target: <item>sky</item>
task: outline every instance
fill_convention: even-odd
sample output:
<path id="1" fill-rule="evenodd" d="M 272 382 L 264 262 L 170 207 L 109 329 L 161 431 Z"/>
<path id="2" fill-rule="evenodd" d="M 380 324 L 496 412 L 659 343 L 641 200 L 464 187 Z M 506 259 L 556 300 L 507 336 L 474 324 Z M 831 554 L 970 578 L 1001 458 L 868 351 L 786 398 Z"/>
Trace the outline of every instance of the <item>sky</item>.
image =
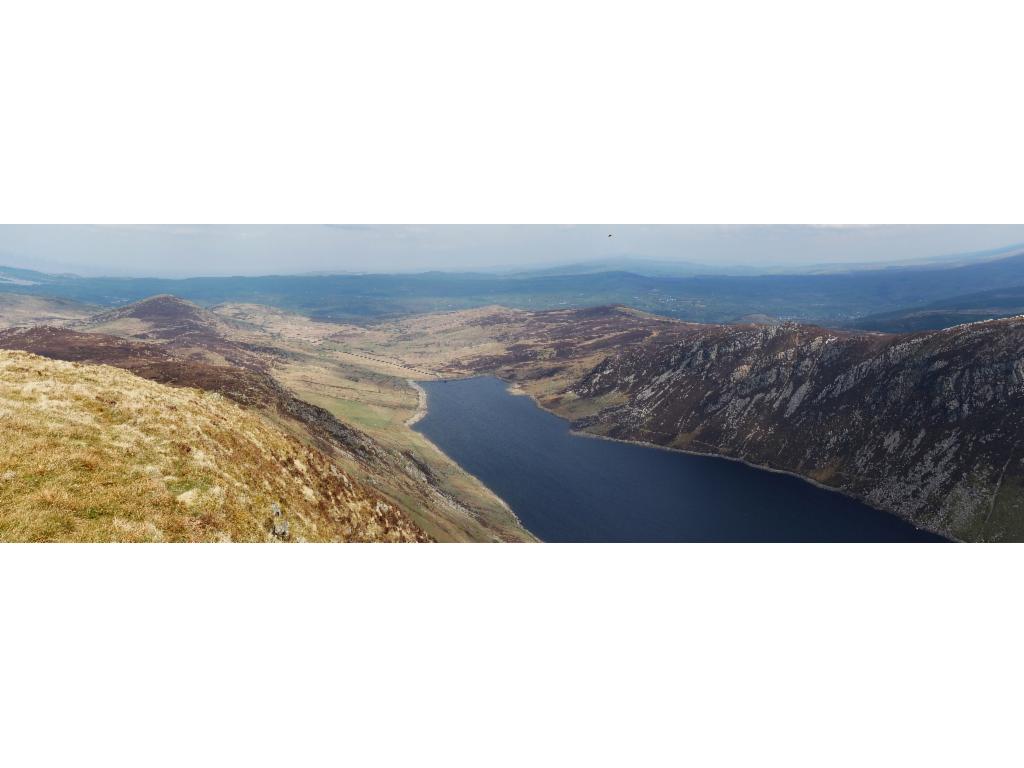
<path id="1" fill-rule="evenodd" d="M 316 272 L 399 272 L 437 270 L 518 270 L 599 260 L 637 259 L 699 263 L 722 267 L 787 268 L 798 270 L 815 265 L 902 262 L 973 252 L 1024 243 L 1024 225 L 585 225 L 0 225 L 0 265 L 83 275 L 166 276 L 289 274 Z"/>

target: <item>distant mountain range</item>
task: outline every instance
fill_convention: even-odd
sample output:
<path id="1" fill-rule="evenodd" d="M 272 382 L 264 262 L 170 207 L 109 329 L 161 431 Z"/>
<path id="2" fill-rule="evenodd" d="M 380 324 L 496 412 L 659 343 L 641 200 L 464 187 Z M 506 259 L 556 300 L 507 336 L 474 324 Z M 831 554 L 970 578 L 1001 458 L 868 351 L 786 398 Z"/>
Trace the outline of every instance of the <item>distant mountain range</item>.
<path id="1" fill-rule="evenodd" d="M 930 303 L 923 306 L 872 315 L 859 319 L 856 324 L 860 329 L 891 332 L 907 332 L 939 329 L 961 324 L 981 321 L 989 319 L 1024 315 L 1024 286 L 1019 285 L 960 295 Z"/>
<path id="2" fill-rule="evenodd" d="M 1024 242 L 987 250 L 942 255 L 927 258 L 897 259 L 869 262 L 824 262 L 800 265 L 771 263 L 760 265 L 743 264 L 719 265 L 696 261 L 658 260 L 639 257 L 623 256 L 556 265 L 551 267 L 527 270 L 509 268 L 490 272 L 519 277 L 590 274 L 600 272 L 628 272 L 647 277 L 690 277 L 700 275 L 731 276 L 834 274 L 891 269 L 948 267 L 968 265 L 1024 251 Z"/>
<path id="3" fill-rule="evenodd" d="M 700 322 L 737 322 L 754 318 L 769 321 L 797 321 L 876 330 L 908 330 L 1016 314 L 1020 308 L 1011 290 L 1024 287 L 1024 248 L 963 257 L 948 257 L 951 262 L 809 274 L 653 274 L 665 265 L 655 262 L 634 264 L 639 271 L 609 270 L 611 262 L 516 274 L 455 273 L 237 276 L 180 279 L 75 277 L 0 267 L 0 292 L 52 297 L 103 307 L 114 307 L 157 294 L 172 294 L 207 306 L 228 302 L 257 303 L 297 312 L 318 320 L 340 322 L 373 320 L 499 304 L 509 307 L 536 310 L 622 304 L 669 317 Z"/>

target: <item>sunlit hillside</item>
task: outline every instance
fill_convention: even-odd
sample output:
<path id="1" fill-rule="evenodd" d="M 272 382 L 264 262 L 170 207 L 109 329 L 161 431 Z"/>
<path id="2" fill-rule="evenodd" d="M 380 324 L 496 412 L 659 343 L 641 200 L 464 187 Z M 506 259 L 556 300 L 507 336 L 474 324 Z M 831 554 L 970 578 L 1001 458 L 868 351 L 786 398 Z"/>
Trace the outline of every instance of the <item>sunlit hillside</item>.
<path id="1" fill-rule="evenodd" d="M 318 450 L 305 446 L 254 412 L 247 411 L 218 394 L 154 383 L 114 367 L 54 361 L 23 352 L 0 351 L 0 422 L 4 439 L 0 449 L 0 541 L 413 541 L 427 538 L 400 510 L 355 481 Z"/>

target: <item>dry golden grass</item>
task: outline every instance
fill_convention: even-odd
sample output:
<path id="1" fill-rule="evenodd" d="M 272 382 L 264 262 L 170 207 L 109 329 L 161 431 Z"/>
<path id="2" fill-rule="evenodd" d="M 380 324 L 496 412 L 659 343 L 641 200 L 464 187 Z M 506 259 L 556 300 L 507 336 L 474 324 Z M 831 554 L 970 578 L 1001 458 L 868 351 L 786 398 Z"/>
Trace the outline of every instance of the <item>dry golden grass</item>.
<path id="1" fill-rule="evenodd" d="M 324 454 L 295 440 L 254 412 L 249 412 L 216 394 L 159 385 L 116 368 L 52 361 L 21 352 L 0 351 L 0 426 L 4 440 L 0 448 L 0 541 L 271 541 L 271 503 L 281 504 L 293 541 L 405 541 L 425 538 L 405 514 L 353 480 Z"/>

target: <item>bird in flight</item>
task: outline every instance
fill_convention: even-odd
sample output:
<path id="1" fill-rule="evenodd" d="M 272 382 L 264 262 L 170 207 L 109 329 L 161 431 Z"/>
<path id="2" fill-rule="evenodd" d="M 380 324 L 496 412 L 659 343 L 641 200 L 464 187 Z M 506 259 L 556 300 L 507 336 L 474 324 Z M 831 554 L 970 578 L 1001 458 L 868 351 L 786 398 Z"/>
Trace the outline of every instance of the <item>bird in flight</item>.
<path id="1" fill-rule="evenodd" d="M 609 233 L 607 236 L 607 237 L 611 238 L 613 235 Z"/>

